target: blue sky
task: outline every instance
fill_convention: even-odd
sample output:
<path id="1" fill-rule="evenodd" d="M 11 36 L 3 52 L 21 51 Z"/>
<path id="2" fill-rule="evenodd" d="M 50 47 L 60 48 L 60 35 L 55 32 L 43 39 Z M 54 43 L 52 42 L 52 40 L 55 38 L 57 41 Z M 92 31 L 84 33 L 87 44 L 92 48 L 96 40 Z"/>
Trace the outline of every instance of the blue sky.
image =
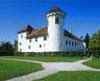
<path id="1" fill-rule="evenodd" d="M 33 29 L 38 29 L 42 27 L 47 26 L 46 14 L 51 8 L 55 6 L 55 5 L 59 7 L 67 13 L 67 16 L 65 22 L 65 29 L 70 30 L 72 30 L 75 35 L 80 36 L 82 35 L 85 36 L 87 32 L 88 33 L 89 33 L 91 37 L 93 33 L 97 32 L 100 28 L 100 1 L 98 0 L 0 0 L 0 41 L 12 41 L 16 39 L 17 39 L 17 32 L 22 29 L 28 24 L 33 25 L 31 26 L 35 28 Z"/>

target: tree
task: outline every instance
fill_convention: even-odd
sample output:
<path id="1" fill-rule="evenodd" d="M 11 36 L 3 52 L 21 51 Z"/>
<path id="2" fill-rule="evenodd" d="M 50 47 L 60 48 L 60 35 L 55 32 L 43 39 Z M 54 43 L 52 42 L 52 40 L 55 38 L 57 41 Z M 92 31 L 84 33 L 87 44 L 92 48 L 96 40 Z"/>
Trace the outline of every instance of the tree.
<path id="1" fill-rule="evenodd" d="M 18 51 L 18 42 L 19 41 L 15 40 L 13 45 L 14 53 L 16 54 Z"/>
<path id="2" fill-rule="evenodd" d="M 86 48 L 88 49 L 90 38 L 88 32 L 85 37 L 84 41 L 86 44 Z"/>
<path id="3" fill-rule="evenodd" d="M 11 43 L 8 41 L 6 42 L 2 42 L 0 46 L 0 52 L 13 52 L 13 48 Z"/>
<path id="4" fill-rule="evenodd" d="M 90 42 L 89 47 L 89 55 L 91 55 L 96 58 L 100 58 L 100 29 L 99 32 L 98 32 L 94 34 L 93 35 L 93 36 Z"/>
<path id="5" fill-rule="evenodd" d="M 89 48 L 93 48 L 91 49 L 98 48 L 96 49 L 100 48 L 100 29 L 99 32 L 94 34 L 93 35 L 92 39 L 89 45 Z"/>

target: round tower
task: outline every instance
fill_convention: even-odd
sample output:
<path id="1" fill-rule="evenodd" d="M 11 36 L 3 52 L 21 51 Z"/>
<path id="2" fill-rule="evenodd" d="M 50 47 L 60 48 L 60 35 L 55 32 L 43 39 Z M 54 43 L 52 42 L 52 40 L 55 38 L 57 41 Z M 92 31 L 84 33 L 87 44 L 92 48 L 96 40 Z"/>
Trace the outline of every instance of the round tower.
<path id="1" fill-rule="evenodd" d="M 61 8 L 55 7 L 54 8 L 50 10 L 47 14 L 48 26 L 48 46 L 50 47 L 48 47 L 50 51 L 57 52 L 62 50 L 62 42 L 64 38 L 64 28 L 63 28 L 65 16 L 66 16 L 65 12 L 60 9 Z"/>

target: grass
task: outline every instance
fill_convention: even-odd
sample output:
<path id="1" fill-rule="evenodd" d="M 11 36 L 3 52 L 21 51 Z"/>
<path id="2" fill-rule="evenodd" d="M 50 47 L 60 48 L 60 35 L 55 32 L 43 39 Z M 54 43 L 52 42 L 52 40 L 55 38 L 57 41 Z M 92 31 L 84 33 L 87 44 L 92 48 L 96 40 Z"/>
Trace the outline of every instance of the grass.
<path id="1" fill-rule="evenodd" d="M 86 65 L 91 67 L 100 69 L 100 59 L 94 59 L 96 60 L 91 60 L 87 62 L 83 63 Z"/>
<path id="2" fill-rule="evenodd" d="M 19 76 L 33 72 L 43 69 L 42 68 L 40 64 L 32 63 L 20 62 L 16 61 L 2 60 L 0 58 L 0 81 L 1 81 L 12 78 L 18 76 Z"/>
<path id="3" fill-rule="evenodd" d="M 51 62 L 72 62 L 84 59 L 86 58 L 80 57 L 74 57 L 64 56 L 66 57 L 58 56 L 53 57 L 51 56 L 9 56 L 5 58 L 12 58 L 23 59 L 34 60 L 38 61 Z"/>
<path id="4" fill-rule="evenodd" d="M 63 72 L 59 72 L 52 75 L 46 77 L 38 80 L 33 80 L 36 81 L 100 81 L 100 72 L 84 71 L 65 71 Z"/>

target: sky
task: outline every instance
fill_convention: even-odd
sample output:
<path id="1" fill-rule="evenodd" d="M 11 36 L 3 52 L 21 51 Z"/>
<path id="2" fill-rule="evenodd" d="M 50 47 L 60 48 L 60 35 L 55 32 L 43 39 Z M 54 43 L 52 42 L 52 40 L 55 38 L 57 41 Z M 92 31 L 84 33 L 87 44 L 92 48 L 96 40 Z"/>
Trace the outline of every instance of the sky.
<path id="1" fill-rule="evenodd" d="M 95 33 L 100 29 L 100 1 L 98 0 L 0 0 L 0 41 L 12 41 L 17 40 L 17 32 L 22 29 L 29 24 L 35 29 L 44 28 L 42 27 L 48 26 L 46 15 L 47 12 L 55 6 L 57 6 L 67 13 L 67 15 L 65 19 L 65 23 L 64 28 L 67 30 L 72 30 L 75 35 L 80 37 L 81 36 L 85 36 L 87 32 L 91 36 Z"/>

